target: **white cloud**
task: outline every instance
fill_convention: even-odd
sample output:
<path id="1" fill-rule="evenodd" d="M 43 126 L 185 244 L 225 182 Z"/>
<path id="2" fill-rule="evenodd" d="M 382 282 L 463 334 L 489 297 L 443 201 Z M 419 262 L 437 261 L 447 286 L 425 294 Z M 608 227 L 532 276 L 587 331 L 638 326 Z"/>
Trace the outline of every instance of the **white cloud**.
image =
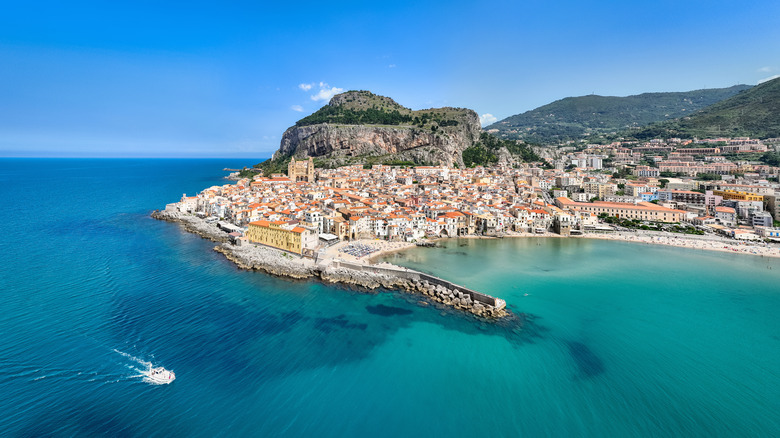
<path id="1" fill-rule="evenodd" d="M 328 100 L 337 94 L 344 92 L 344 89 L 336 87 L 330 87 L 327 83 L 321 82 L 319 84 L 319 90 L 317 94 L 309 96 L 313 101 Z"/>
<path id="2" fill-rule="evenodd" d="M 769 66 L 765 66 L 760 68 L 756 71 L 763 73 L 766 73 L 770 72 L 774 70 L 774 68 Z"/>
<path id="3" fill-rule="evenodd" d="M 396 66 L 396 64 L 390 64 L 389 63 L 388 68 L 395 68 Z"/>
<path id="4" fill-rule="evenodd" d="M 480 116 L 480 122 L 482 126 L 490 125 L 491 124 L 497 121 L 497 118 L 491 114 L 487 113 Z"/>
<path id="5" fill-rule="evenodd" d="M 775 79 L 780 78 L 780 75 L 774 75 L 760 80 L 756 83 L 759 84 Z"/>
<path id="6" fill-rule="evenodd" d="M 298 86 L 301 90 L 306 91 L 310 91 L 314 84 L 310 84 L 302 83 Z"/>
<path id="7" fill-rule="evenodd" d="M 300 105 L 293 105 L 289 108 L 292 109 L 293 111 L 302 112 L 303 112 L 303 107 Z"/>

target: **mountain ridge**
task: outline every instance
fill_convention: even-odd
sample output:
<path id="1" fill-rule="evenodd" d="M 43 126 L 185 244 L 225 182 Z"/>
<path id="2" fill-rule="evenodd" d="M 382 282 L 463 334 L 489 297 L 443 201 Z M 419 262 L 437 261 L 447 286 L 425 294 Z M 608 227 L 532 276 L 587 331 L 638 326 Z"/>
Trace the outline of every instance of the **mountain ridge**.
<path id="1" fill-rule="evenodd" d="M 662 137 L 668 138 L 673 137 L 688 138 L 697 137 L 701 138 L 714 137 L 748 137 L 761 138 L 780 137 L 780 77 L 762 83 L 703 109 L 689 116 L 657 123 L 637 132 L 632 135 L 639 139 Z"/>
<path id="2" fill-rule="evenodd" d="M 652 92 L 622 97 L 592 95 L 563 98 L 529 111 L 508 117 L 484 128 L 502 138 L 525 140 L 529 142 L 550 144 L 579 140 L 589 135 L 611 133 L 616 133 L 634 128 L 641 128 L 651 123 L 672 119 L 692 113 L 751 88 L 747 85 L 737 85 L 726 88 L 704 89 L 681 92 Z"/>

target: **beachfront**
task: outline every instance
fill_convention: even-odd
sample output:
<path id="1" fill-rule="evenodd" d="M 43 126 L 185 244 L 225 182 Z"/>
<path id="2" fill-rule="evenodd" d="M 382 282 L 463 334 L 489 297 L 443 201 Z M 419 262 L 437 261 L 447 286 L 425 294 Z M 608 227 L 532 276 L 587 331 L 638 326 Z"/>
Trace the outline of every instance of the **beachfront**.
<path id="1" fill-rule="evenodd" d="M 640 243 L 672 246 L 711 251 L 717 251 L 760 256 L 767 257 L 780 257 L 780 245 L 761 242 L 742 242 L 715 236 L 701 236 L 677 235 L 670 233 L 657 233 L 641 231 L 635 232 L 589 233 L 579 236 L 568 236 L 577 239 L 585 238 L 622 241 Z M 567 238 L 558 234 L 547 232 L 539 234 L 529 233 L 511 233 L 505 233 L 504 237 L 513 238 L 527 238 L 531 237 L 544 238 Z M 484 238 L 484 236 L 464 236 L 472 238 Z"/>
<path id="2" fill-rule="evenodd" d="M 703 250 L 728 252 L 753 255 L 765 257 L 780 257 L 780 248 L 775 244 L 752 242 L 739 242 L 732 240 L 720 239 L 716 237 L 707 237 L 698 238 L 687 236 L 680 236 L 669 234 L 661 235 L 638 232 L 634 233 L 627 233 L 619 232 L 617 233 L 588 234 L 580 237 L 589 238 L 611 240 L 616 240 L 640 243 L 665 245 Z"/>
<path id="3" fill-rule="evenodd" d="M 700 236 L 674 235 L 670 233 L 628 232 L 615 232 L 613 233 L 590 233 L 580 236 L 569 236 L 577 239 L 584 238 L 620 241 L 671 246 L 710 251 L 716 251 L 767 257 L 780 257 L 780 245 L 761 242 L 738 242 L 733 240 L 711 236 Z M 330 259 L 339 258 L 349 261 L 368 264 L 381 257 L 390 253 L 409 249 L 415 247 L 414 243 L 391 241 L 363 239 L 352 242 L 342 242 L 327 249 L 323 254 Z M 557 234 L 548 232 L 543 234 L 510 232 L 502 236 L 508 238 L 567 238 Z M 471 235 L 458 238 L 494 238 L 492 237 Z M 348 250 L 355 247 L 363 249 L 363 251 L 356 252 Z M 371 252 L 365 252 L 366 247 Z"/>
<path id="4" fill-rule="evenodd" d="M 320 258 L 334 259 L 338 258 L 346 261 L 366 264 L 370 264 L 377 258 L 387 254 L 412 248 L 416 246 L 414 243 L 395 241 L 389 241 L 374 239 L 362 239 L 349 242 L 343 241 L 326 249 L 320 253 Z"/>
<path id="5" fill-rule="evenodd" d="M 761 242 L 738 242 L 733 240 L 711 236 L 700 236 L 675 235 L 668 233 L 625 232 L 616 232 L 612 233 L 590 233 L 580 236 L 571 236 L 570 238 L 586 238 L 671 246 L 710 251 L 716 251 L 767 257 L 780 257 L 780 246 Z M 327 249 L 321 255 L 330 259 L 338 258 L 348 261 L 366 264 L 370 264 L 379 258 L 390 253 L 409 249 L 415 247 L 415 243 L 365 239 L 349 242 L 342 242 Z M 567 238 L 556 234 L 547 232 L 542 234 L 526 233 L 510 233 L 503 235 L 507 238 Z M 462 236 L 459 238 L 492 238 L 484 236 Z"/>

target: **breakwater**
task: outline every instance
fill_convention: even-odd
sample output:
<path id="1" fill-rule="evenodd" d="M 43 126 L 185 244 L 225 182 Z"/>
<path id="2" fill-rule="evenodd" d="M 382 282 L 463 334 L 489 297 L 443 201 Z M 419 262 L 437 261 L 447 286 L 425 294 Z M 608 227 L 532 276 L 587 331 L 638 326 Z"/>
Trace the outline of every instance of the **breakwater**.
<path id="1" fill-rule="evenodd" d="M 396 280 L 396 286 L 410 292 L 416 292 L 426 296 L 432 300 L 463 309 L 478 315 L 496 317 L 504 316 L 506 304 L 504 300 L 473 290 L 432 275 L 386 263 L 378 265 L 367 265 L 339 260 L 335 260 L 328 267 L 332 270 L 326 276 L 333 277 L 335 273 L 342 269 L 352 272 L 345 273 L 350 277 L 355 277 L 355 273 L 359 273 L 363 276 L 382 276 Z M 341 281 L 348 280 L 340 277 Z"/>
<path id="2" fill-rule="evenodd" d="M 236 245 L 229 242 L 229 236 L 215 224 L 207 222 L 199 217 L 177 211 L 169 206 L 166 210 L 152 212 L 151 216 L 155 219 L 178 223 L 187 231 L 219 243 L 214 250 L 222 254 L 241 269 L 262 271 L 269 274 L 300 279 L 317 278 L 325 282 L 347 284 L 370 290 L 381 288 L 419 294 L 428 300 L 436 302 L 485 318 L 500 318 L 508 315 L 504 300 L 458 285 L 446 280 L 421 272 L 385 263 L 371 265 L 344 261 L 339 259 L 317 262 L 311 259 L 294 256 L 283 251 L 261 245 L 247 244 Z"/>

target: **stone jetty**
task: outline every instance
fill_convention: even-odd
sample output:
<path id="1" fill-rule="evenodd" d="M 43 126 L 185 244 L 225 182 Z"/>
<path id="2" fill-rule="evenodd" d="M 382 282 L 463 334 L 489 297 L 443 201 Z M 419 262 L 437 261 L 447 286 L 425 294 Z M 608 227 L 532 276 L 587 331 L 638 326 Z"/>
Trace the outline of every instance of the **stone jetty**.
<path id="1" fill-rule="evenodd" d="M 488 319 L 507 317 L 506 303 L 502 300 L 455 284 L 443 279 L 427 274 L 387 263 L 371 264 L 350 262 L 338 259 L 316 261 L 309 258 L 303 258 L 272 248 L 260 245 L 246 244 L 238 245 L 231 243 L 230 236 L 214 223 L 210 223 L 196 216 L 169 209 L 152 212 L 152 218 L 178 223 L 187 231 L 218 243 L 214 250 L 221 253 L 241 269 L 255 270 L 279 276 L 300 279 L 315 278 L 328 283 L 337 283 L 351 285 L 368 290 L 381 288 L 421 295 L 426 300 L 440 303 Z"/>
<path id="2" fill-rule="evenodd" d="M 322 271 L 320 276 L 324 281 L 356 285 L 371 289 L 379 288 L 392 289 L 423 295 L 429 300 L 445 304 L 481 317 L 492 318 L 499 318 L 507 315 L 506 304 L 503 300 L 463 287 L 431 275 L 385 263 L 377 265 L 366 265 L 334 260 Z"/>

